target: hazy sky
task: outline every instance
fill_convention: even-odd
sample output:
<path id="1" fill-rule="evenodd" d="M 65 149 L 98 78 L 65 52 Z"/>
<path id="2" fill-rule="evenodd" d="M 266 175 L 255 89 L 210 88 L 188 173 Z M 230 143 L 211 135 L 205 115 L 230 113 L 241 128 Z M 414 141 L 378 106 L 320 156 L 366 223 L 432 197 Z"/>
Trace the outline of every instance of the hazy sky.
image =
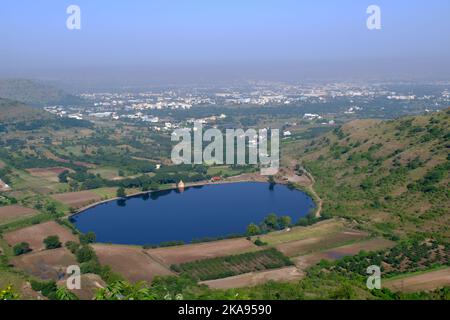
<path id="1" fill-rule="evenodd" d="M 446 0 L 307 0 L 70 0 L 0 0 L 0 76 L 74 77 L 111 78 L 167 79 L 205 77 L 230 78 L 239 77 L 284 78 L 358 76 L 446 76 L 450 75 L 450 1 Z M 381 6 L 382 30 L 369 31 L 366 26 L 366 9 L 371 3 Z M 66 9 L 71 3 L 81 7 L 81 30 L 71 31 L 66 28 Z"/>

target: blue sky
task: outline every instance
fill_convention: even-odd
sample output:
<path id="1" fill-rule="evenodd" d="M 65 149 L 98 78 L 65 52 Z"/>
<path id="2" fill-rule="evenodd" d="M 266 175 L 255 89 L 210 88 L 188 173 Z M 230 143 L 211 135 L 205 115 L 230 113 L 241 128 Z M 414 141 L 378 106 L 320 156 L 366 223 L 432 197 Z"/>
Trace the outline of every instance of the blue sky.
<path id="1" fill-rule="evenodd" d="M 418 1 L 408 0 L 312 0 L 308 1 L 294 0 L 89 0 L 2 0 L 0 4 L 0 68 L 12 74 L 34 70 L 73 68 L 103 68 L 138 66 L 189 66 L 288 65 L 315 63 L 346 64 L 350 67 L 358 62 L 363 65 L 368 61 L 387 61 L 385 68 L 389 69 L 388 62 L 399 61 L 410 61 L 411 67 L 423 63 L 423 69 L 438 69 L 438 64 L 450 64 L 450 0 Z M 382 12 L 382 31 L 369 31 L 366 27 L 366 8 L 371 4 L 380 5 Z M 81 9 L 82 31 L 68 31 L 65 26 L 67 17 L 66 8 L 71 4 L 79 5 Z"/>

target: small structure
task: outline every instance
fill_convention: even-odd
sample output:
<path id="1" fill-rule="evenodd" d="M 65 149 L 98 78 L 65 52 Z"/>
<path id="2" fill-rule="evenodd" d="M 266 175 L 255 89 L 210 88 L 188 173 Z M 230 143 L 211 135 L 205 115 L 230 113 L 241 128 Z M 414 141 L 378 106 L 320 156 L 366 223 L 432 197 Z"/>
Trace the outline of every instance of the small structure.
<path id="1" fill-rule="evenodd" d="M 177 186 L 179 187 L 177 188 L 181 191 L 184 191 L 185 187 L 185 185 L 183 181 L 181 179 L 180 181 Z"/>
<path id="2" fill-rule="evenodd" d="M 215 176 L 211 178 L 211 182 L 214 182 L 212 183 L 217 182 L 218 182 L 222 180 L 223 179 L 219 176 Z"/>
<path id="3" fill-rule="evenodd" d="M 9 185 L 5 183 L 0 179 L 0 191 L 7 191 L 11 189 Z"/>

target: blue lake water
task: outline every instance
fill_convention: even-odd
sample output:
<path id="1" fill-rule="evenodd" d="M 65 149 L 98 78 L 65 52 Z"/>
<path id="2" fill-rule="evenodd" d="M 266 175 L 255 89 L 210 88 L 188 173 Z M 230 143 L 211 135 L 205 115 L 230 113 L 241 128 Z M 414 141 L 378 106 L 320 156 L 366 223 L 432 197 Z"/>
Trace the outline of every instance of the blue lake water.
<path id="1" fill-rule="evenodd" d="M 89 209 L 73 217 L 72 221 L 81 232 L 93 231 L 97 236 L 97 241 L 105 243 L 144 245 L 145 244 L 157 244 L 168 241 L 183 241 L 187 243 L 193 240 L 207 237 L 214 238 L 226 236 L 232 234 L 243 234 L 250 223 L 260 224 L 269 213 L 275 213 L 279 216 L 287 215 L 291 217 L 293 222 L 306 215 L 315 207 L 311 198 L 304 193 L 297 190 L 291 190 L 283 185 L 275 185 L 272 189 L 268 183 L 236 183 L 234 184 L 219 184 L 188 188 L 183 193 L 177 190 L 161 191 L 149 194 L 132 197 L 122 200 L 108 202 Z"/>

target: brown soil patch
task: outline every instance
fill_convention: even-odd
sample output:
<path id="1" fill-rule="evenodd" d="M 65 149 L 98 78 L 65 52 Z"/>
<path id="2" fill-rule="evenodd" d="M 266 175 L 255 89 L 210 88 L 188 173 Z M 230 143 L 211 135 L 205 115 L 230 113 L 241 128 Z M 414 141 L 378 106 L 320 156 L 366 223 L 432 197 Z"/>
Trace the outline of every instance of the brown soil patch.
<path id="1" fill-rule="evenodd" d="M 202 282 L 200 283 L 206 285 L 214 289 L 229 289 L 234 288 L 249 287 L 258 285 L 269 281 L 286 282 L 294 281 L 299 280 L 304 277 L 304 273 L 300 271 L 295 267 L 288 267 L 284 268 L 266 271 L 254 273 L 249 273 L 231 277 L 220 279 Z"/>
<path id="2" fill-rule="evenodd" d="M 116 272 L 122 275 L 128 280 L 132 282 L 145 281 L 151 282 L 154 276 L 162 276 L 173 275 L 173 272 L 156 261 L 146 253 L 143 249 L 136 247 L 113 245 L 94 244 L 93 247 L 99 258 L 101 264 L 110 266 L 114 272 Z"/>
<path id="3" fill-rule="evenodd" d="M 18 218 L 30 216 L 36 213 L 36 211 L 32 209 L 24 207 L 17 205 L 14 205 L 10 206 L 0 207 L 0 223 L 3 223 L 8 222 L 14 220 Z"/>
<path id="4" fill-rule="evenodd" d="M 43 244 L 43 240 L 49 236 L 56 235 L 59 237 L 60 241 L 64 244 L 68 241 L 78 241 L 77 237 L 69 230 L 64 227 L 53 221 L 48 222 L 28 227 L 14 231 L 5 234 L 4 238 L 11 247 L 19 243 L 23 242 L 27 242 L 34 251 L 39 251 L 45 249 L 45 245 Z"/>
<path id="5" fill-rule="evenodd" d="M 301 269 L 307 268 L 318 263 L 322 260 L 334 261 L 346 256 L 351 256 L 359 254 L 363 250 L 368 252 L 381 250 L 389 248 L 395 246 L 395 242 L 380 238 L 377 238 L 348 245 L 331 249 L 302 256 L 295 258 L 294 261 L 297 267 Z"/>
<path id="6" fill-rule="evenodd" d="M 73 171 L 69 169 L 62 167 L 55 167 L 51 168 L 33 168 L 25 170 L 33 176 L 43 178 L 50 180 L 54 182 L 59 182 L 59 180 L 58 176 L 62 173 L 66 171 Z"/>
<path id="7" fill-rule="evenodd" d="M 13 258 L 11 262 L 14 266 L 22 270 L 27 273 L 44 280 L 60 280 L 66 276 L 67 267 L 71 265 L 77 265 L 77 262 L 73 254 L 65 248 L 60 248 L 53 250 L 49 250 L 27 254 Z"/>
<path id="8" fill-rule="evenodd" d="M 95 193 L 91 191 L 82 191 L 76 192 L 67 193 L 52 195 L 52 198 L 67 205 L 67 206 L 75 208 L 79 208 L 99 201 L 101 200 L 101 197 Z"/>
<path id="9" fill-rule="evenodd" d="M 199 260 L 236 254 L 245 252 L 258 250 L 259 248 L 249 241 L 245 239 L 230 239 L 228 240 L 224 240 L 205 243 L 193 244 L 175 247 L 151 249 L 147 250 L 148 254 L 165 265 L 169 266 L 173 264 L 179 264 Z"/>
<path id="10" fill-rule="evenodd" d="M 361 240 L 367 237 L 369 235 L 367 233 L 359 231 L 343 231 L 333 234 L 328 234 L 321 237 L 315 237 L 302 240 L 285 243 L 277 245 L 276 248 L 284 254 L 288 256 L 294 256 L 303 255 L 313 251 L 322 250 L 327 248 L 334 247 L 345 244 L 347 242 L 352 241 Z"/>
<path id="11" fill-rule="evenodd" d="M 95 274 L 82 274 L 81 277 L 81 289 L 77 290 L 69 290 L 74 293 L 80 300 L 93 300 L 97 291 L 101 288 L 106 287 L 106 283 L 102 280 L 100 276 Z M 67 280 L 63 279 L 58 282 L 58 286 L 66 287 L 66 281 Z"/>
<path id="12" fill-rule="evenodd" d="M 387 280 L 381 283 L 385 287 L 386 287 L 395 292 L 401 291 L 402 292 L 408 292 L 431 291 L 446 286 L 450 286 L 450 268 L 441 270 L 433 271 L 400 279 L 391 280 Z"/>

